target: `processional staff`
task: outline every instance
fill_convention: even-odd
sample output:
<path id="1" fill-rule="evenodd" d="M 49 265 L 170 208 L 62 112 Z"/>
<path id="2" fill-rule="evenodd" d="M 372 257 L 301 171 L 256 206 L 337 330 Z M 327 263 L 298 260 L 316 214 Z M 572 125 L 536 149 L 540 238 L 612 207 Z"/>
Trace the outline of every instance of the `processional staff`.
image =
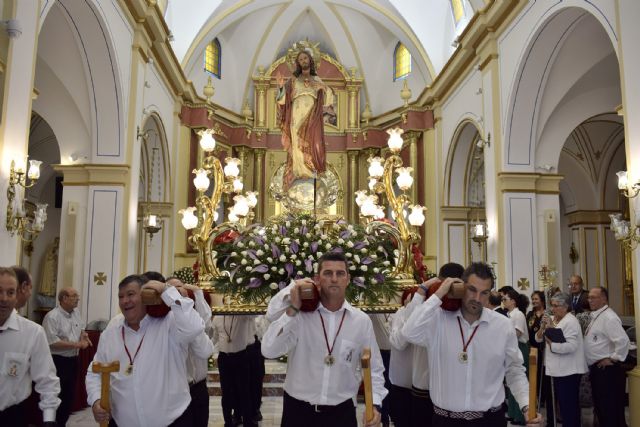
<path id="1" fill-rule="evenodd" d="M 101 374 L 101 388 L 100 407 L 106 411 L 110 412 L 110 374 L 119 371 L 120 367 L 119 361 L 115 361 L 110 363 L 106 363 L 92 362 L 92 372 Z M 107 427 L 109 423 L 107 420 L 100 423 L 100 427 Z"/>
<path id="2" fill-rule="evenodd" d="M 373 407 L 372 387 L 371 372 L 370 364 L 371 356 L 371 352 L 370 348 L 364 348 L 361 358 L 361 364 L 363 377 L 364 387 L 365 409 L 365 421 L 369 421 L 374 418 Z"/>

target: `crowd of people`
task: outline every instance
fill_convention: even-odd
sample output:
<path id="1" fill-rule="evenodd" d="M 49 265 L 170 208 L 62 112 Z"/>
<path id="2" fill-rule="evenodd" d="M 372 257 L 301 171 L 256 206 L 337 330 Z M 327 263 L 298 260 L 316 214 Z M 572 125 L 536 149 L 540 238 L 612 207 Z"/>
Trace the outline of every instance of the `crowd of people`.
<path id="1" fill-rule="evenodd" d="M 75 396 L 80 350 L 96 345 L 95 356 L 85 375 L 87 402 L 96 421 L 115 426 L 207 426 L 209 417 L 209 396 L 207 387 L 208 361 L 216 350 L 222 396 L 221 403 L 225 427 L 258 425 L 263 416 L 260 411 L 265 358 L 287 357 L 287 372 L 284 386 L 282 427 L 358 426 L 355 401 L 362 381 L 361 357 L 366 347 L 372 351 L 370 367 L 373 416 L 362 420 L 365 427 L 394 425 L 398 427 L 431 426 L 506 426 L 508 421 L 523 425 L 552 425 L 561 418 L 563 426 L 581 426 L 580 384 L 587 373 L 592 387 L 593 408 L 599 426 L 625 426 L 625 375 L 621 364 L 627 357 L 630 343 L 619 318 L 609 306 L 607 288 L 595 287 L 586 292 L 581 276 L 571 276 L 568 294 L 556 289 L 549 292 L 534 291 L 530 299 L 507 285 L 495 291 L 494 274 L 488 265 L 474 262 L 466 268 L 453 262 L 442 266 L 437 277 L 404 292 L 400 309 L 396 313 L 367 315 L 347 302 L 344 294 L 350 283 L 349 266 L 342 253 L 328 252 L 319 259 L 315 276 L 294 280 L 271 299 L 265 316 L 212 316 L 208 296 L 198 287 L 155 272 L 126 276 L 118 285 L 119 314 L 112 318 L 96 343 L 91 342 L 78 309 L 79 293 L 73 288 L 61 288 L 58 293 L 58 306 L 47 313 L 41 326 L 17 314 L 31 296 L 31 279 L 28 272 L 21 267 L 0 268 L 0 420 L 10 426 L 27 426 L 27 401 L 33 389 L 38 392 L 44 425 L 66 426 Z M 531 348 L 538 349 L 537 383 L 539 407 L 529 412 L 528 356 Z M 104 403 L 103 382 L 108 376 L 110 405 Z M 317 299 L 310 304 L 306 291 L 315 287 Z M 539 413 L 544 405 L 546 418 Z M 455 288 L 463 290 L 455 297 Z"/>

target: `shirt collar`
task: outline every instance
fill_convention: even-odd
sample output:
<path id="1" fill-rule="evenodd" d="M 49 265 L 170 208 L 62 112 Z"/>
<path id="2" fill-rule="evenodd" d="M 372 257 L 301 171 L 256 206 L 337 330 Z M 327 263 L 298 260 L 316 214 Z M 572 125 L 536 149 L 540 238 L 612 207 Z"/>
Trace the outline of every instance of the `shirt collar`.
<path id="1" fill-rule="evenodd" d="M 5 323 L 5 324 L 0 326 L 0 330 L 4 330 L 3 331 L 8 329 L 19 330 L 18 315 L 18 314 L 15 308 L 12 312 L 11 314 Z"/>
<path id="2" fill-rule="evenodd" d="M 352 306 L 345 300 L 342 305 L 337 311 L 347 310 L 352 312 L 356 310 L 353 306 Z M 318 310 L 322 310 L 327 313 L 332 313 L 326 307 L 325 308 L 321 302 L 320 302 L 318 306 Z"/>
<path id="3" fill-rule="evenodd" d="M 474 321 L 470 326 L 473 326 L 482 322 L 487 323 L 489 323 L 489 314 L 486 314 L 493 311 L 487 308 L 483 308 L 480 316 L 478 320 Z M 461 312 L 461 309 L 458 309 L 455 313 L 455 315 L 461 319 L 461 321 L 465 322 L 468 324 L 467 320 L 464 318 Z"/>
<path id="4" fill-rule="evenodd" d="M 604 306 L 597 310 L 591 312 L 591 316 L 592 318 L 595 317 L 604 311 L 609 307 L 606 303 Z"/>
<path id="5" fill-rule="evenodd" d="M 74 309 L 70 312 L 68 312 L 60 306 L 58 306 L 58 310 L 67 318 L 71 318 L 73 316 L 75 309 Z"/>
<path id="6" fill-rule="evenodd" d="M 145 314 L 145 315 L 141 321 L 140 322 L 140 326 L 138 330 L 143 330 L 141 329 L 146 328 L 147 325 L 150 321 L 150 316 L 147 314 Z M 129 325 L 124 317 L 123 318 L 123 325 L 132 330 L 133 332 L 133 330 Z"/>

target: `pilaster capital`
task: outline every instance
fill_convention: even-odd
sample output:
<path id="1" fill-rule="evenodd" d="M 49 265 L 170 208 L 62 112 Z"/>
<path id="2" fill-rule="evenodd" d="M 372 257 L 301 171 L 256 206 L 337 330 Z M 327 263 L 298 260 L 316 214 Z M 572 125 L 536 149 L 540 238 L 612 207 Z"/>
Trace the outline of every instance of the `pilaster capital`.
<path id="1" fill-rule="evenodd" d="M 510 192 L 519 193 L 554 194 L 560 194 L 559 183 L 564 179 L 564 175 L 550 174 L 529 173 L 513 172 L 502 172 L 498 174 L 499 188 L 502 193 L 506 193 Z"/>
<path id="2" fill-rule="evenodd" d="M 126 186 L 129 182 L 129 174 L 130 168 L 128 165 L 116 164 L 81 164 L 77 165 L 53 165 L 54 170 L 63 174 L 63 186 Z"/>

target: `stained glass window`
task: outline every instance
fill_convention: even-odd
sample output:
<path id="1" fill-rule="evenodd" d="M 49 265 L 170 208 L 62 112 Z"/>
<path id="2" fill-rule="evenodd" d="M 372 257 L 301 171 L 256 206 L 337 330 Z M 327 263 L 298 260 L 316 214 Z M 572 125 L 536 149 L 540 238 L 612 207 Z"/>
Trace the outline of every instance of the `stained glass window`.
<path id="1" fill-rule="evenodd" d="M 216 38 L 207 45 L 205 55 L 205 71 L 215 76 L 220 79 L 221 77 L 221 51 L 220 44 L 217 38 Z"/>
<path id="2" fill-rule="evenodd" d="M 394 54 L 394 81 L 407 77 L 411 72 L 411 55 L 406 47 L 400 42 L 397 43 Z"/>
<path id="3" fill-rule="evenodd" d="M 463 2 L 463 0 L 451 0 L 451 5 L 454 17 L 455 23 L 458 24 L 465 14 Z"/>

